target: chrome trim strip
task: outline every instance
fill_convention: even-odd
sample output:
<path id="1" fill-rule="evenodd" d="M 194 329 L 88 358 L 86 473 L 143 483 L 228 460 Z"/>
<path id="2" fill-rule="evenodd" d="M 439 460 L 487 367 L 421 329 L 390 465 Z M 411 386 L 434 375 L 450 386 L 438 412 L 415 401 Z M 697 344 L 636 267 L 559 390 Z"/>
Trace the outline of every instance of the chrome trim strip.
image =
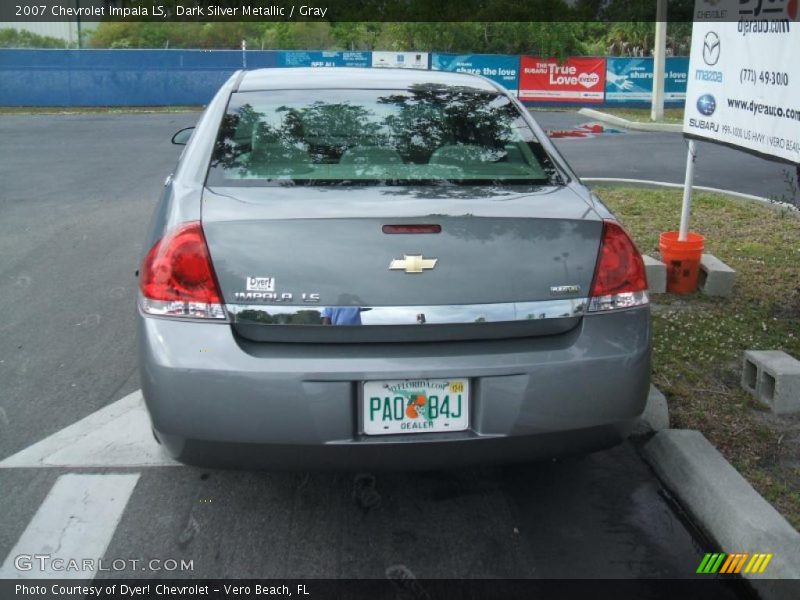
<path id="1" fill-rule="evenodd" d="M 432 324 L 466 324 L 523 321 L 577 317 L 584 314 L 588 305 L 588 298 L 573 298 L 526 302 L 458 305 L 402 306 L 361 307 L 362 325 L 403 325 Z M 226 308 L 234 323 L 278 325 L 320 325 L 322 306 L 308 305 L 249 305 L 227 304 Z"/>

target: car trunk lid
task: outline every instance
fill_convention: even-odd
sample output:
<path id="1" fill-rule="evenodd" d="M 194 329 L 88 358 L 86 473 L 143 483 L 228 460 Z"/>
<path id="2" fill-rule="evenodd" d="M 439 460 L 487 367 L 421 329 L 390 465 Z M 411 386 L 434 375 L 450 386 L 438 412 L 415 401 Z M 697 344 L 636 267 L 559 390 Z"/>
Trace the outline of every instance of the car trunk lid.
<path id="1" fill-rule="evenodd" d="M 206 189 L 203 202 L 202 222 L 213 264 L 226 303 L 232 311 L 238 332 L 250 338 L 312 341 L 344 335 L 312 328 L 301 333 L 289 324 L 319 325 L 324 307 L 361 307 L 362 331 L 348 333 L 363 341 L 481 337 L 554 334 L 576 326 L 592 281 L 602 230 L 602 221 L 590 205 L 568 187 L 510 188 L 469 188 L 461 186 L 359 187 L 274 186 Z M 384 233 L 385 226 L 434 225 L 439 233 Z M 439 331 L 411 332 L 401 324 L 422 324 L 440 326 Z M 508 322 L 527 322 L 525 326 L 508 327 Z"/>

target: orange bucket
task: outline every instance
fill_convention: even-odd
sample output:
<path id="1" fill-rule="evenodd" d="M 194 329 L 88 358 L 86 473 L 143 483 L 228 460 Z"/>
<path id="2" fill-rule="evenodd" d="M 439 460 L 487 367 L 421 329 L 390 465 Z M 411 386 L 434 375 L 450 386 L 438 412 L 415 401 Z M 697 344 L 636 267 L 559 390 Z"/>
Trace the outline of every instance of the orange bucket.
<path id="1" fill-rule="evenodd" d="M 666 266 L 667 274 L 667 291 L 674 293 L 693 293 L 697 287 L 701 259 L 704 247 L 704 238 L 701 234 L 689 232 L 685 241 L 678 241 L 679 231 L 661 233 L 659 247 L 662 259 Z"/>

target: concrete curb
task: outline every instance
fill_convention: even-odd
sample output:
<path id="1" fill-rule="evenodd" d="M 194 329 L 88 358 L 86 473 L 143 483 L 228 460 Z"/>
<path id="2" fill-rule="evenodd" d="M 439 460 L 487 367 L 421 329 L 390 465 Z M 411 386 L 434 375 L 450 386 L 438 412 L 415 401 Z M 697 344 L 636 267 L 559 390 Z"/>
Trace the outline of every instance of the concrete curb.
<path id="1" fill-rule="evenodd" d="M 636 131 L 663 132 L 682 133 L 683 129 L 682 124 L 662 123 L 649 123 L 632 121 L 593 109 L 583 108 L 578 111 L 582 115 L 613 125 Z"/>
<path id="2" fill-rule="evenodd" d="M 684 189 L 684 184 L 680 183 L 667 182 L 626 178 L 582 177 L 581 180 L 584 184 L 607 185 L 629 185 L 655 189 L 659 188 L 680 189 Z M 767 198 L 735 191 L 705 186 L 692 185 L 692 190 L 720 194 L 743 200 L 753 201 L 773 206 L 777 208 L 783 207 L 795 210 L 797 209 L 788 204 L 771 200 Z"/>
<path id="3" fill-rule="evenodd" d="M 741 574 L 764 600 L 785 600 L 787 589 L 777 579 L 800 579 L 800 534 L 765 500 L 760 496 L 699 431 L 666 429 L 657 433 L 643 448 L 644 457 L 667 488 L 675 495 L 697 524 L 707 533 L 723 552 L 774 553 L 773 557 L 765 574 Z"/>
<path id="4" fill-rule="evenodd" d="M 648 435 L 654 432 L 669 428 L 669 417 L 667 401 L 664 395 L 655 386 L 651 384 L 645 409 L 631 433 L 634 436 L 639 436 Z"/>

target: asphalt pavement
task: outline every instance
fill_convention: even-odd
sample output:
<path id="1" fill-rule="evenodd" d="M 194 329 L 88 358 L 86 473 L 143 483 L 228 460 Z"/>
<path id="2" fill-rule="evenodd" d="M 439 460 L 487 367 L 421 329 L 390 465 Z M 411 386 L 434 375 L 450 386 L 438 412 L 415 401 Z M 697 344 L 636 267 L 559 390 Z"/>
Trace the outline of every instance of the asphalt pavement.
<path id="1" fill-rule="evenodd" d="M 146 572 L 148 577 L 267 578 L 384 578 L 388 568 L 403 566 L 419 578 L 568 578 L 572 577 L 635 578 L 687 577 L 693 574 L 704 553 L 665 499 L 659 485 L 629 445 L 580 459 L 517 466 L 422 473 L 376 474 L 371 502 L 360 501 L 361 486 L 354 473 L 229 472 L 183 467 L 113 470 L 141 475 L 104 555 L 108 559 L 167 559 L 193 561 L 192 570 Z M 64 469 L 4 469 L 0 474 L 3 491 L 0 555 L 7 556 L 37 514 Z M 106 573 L 99 576 L 142 577 L 139 566 Z"/>
<path id="2" fill-rule="evenodd" d="M 684 184 L 688 146 L 681 133 L 644 132 L 620 130 L 610 126 L 604 126 L 608 129 L 621 131 L 621 133 L 602 133 L 583 138 L 562 138 L 555 140 L 557 146 L 580 178 L 618 178 L 648 180 L 679 184 Z M 696 142 L 695 185 L 712 187 L 767 198 L 778 198 L 787 193 L 786 173 L 794 180 L 794 167 L 766 160 L 738 150 L 706 142 Z M 556 112 L 533 111 L 534 118 L 547 130 L 569 130 L 594 121 L 574 111 Z"/>
<path id="3" fill-rule="evenodd" d="M 194 571 L 168 573 L 172 577 L 384 577 L 388 568 L 401 565 L 419 577 L 576 577 L 606 577 L 687 577 L 693 575 L 707 545 L 677 511 L 632 444 L 578 459 L 515 466 L 412 474 L 375 474 L 372 501 L 364 503 L 355 473 L 221 472 L 180 466 L 0 468 L 0 554 L 4 570 L 41 523 L 59 528 L 59 502 L 101 478 L 119 501 L 102 525 L 108 540 L 105 557 L 193 559 Z M 198 113 L 0 116 L 0 431 L 0 461 L 109 405 L 139 388 L 135 351 L 134 320 L 137 264 L 146 227 L 164 180 L 174 166 L 179 150 L 168 142 L 173 132 L 196 121 Z M 644 178 L 681 182 L 685 150 L 680 135 L 628 133 L 557 142 L 580 176 Z M 763 195 L 780 192 L 780 166 L 704 144 L 697 183 Z M 574 113 L 536 113 L 546 129 L 587 121 Z M 142 575 L 134 567 L 117 575 Z M 731 597 L 735 590 L 723 588 L 719 597 Z"/>

